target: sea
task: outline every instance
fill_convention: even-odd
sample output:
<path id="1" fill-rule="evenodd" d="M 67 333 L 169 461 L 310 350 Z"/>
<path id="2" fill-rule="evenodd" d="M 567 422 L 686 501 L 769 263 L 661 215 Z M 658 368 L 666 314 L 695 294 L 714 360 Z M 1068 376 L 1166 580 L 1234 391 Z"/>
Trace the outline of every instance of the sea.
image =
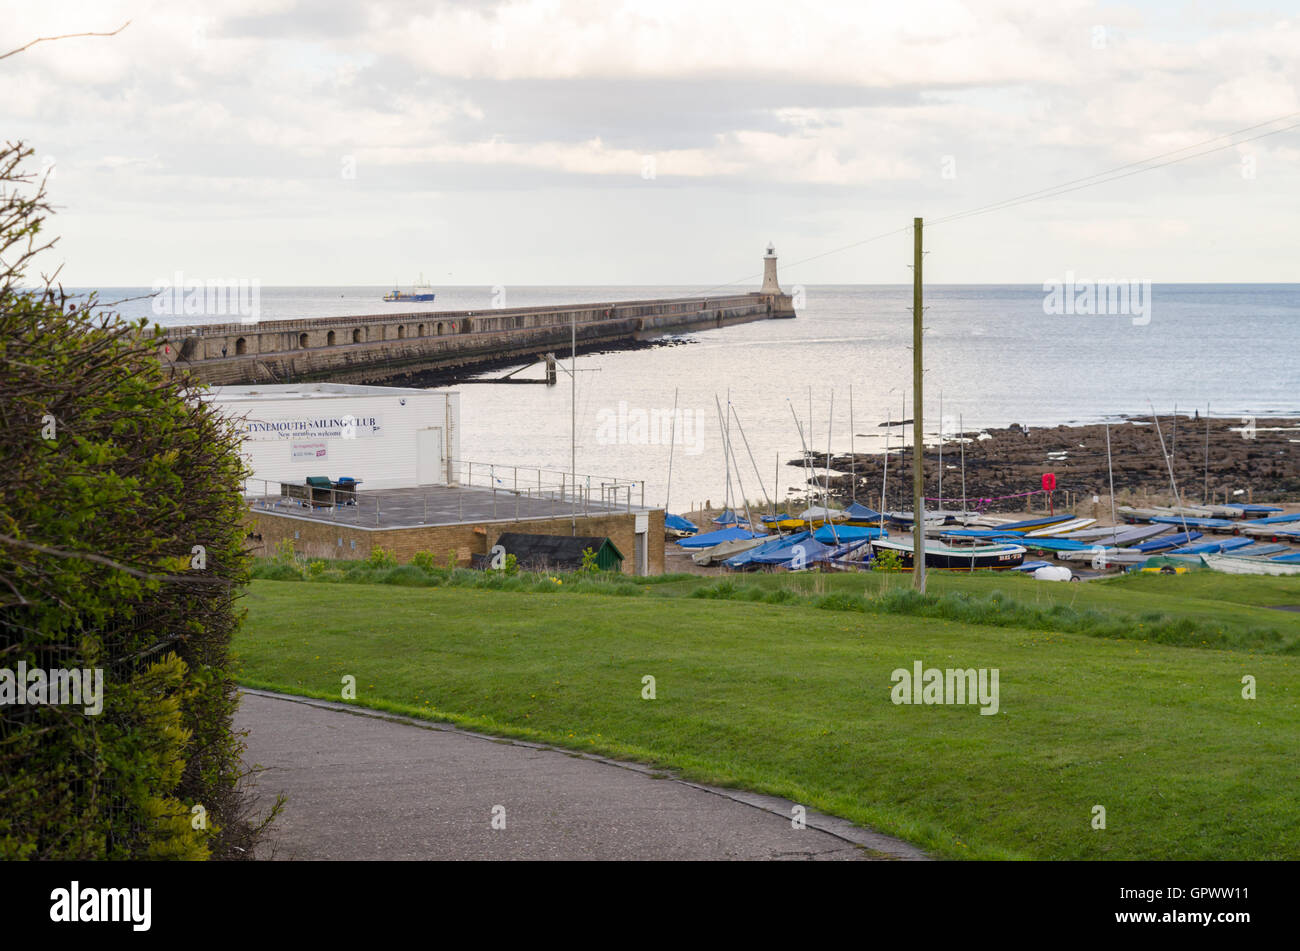
<path id="1" fill-rule="evenodd" d="M 451 388 L 461 392 L 461 457 L 476 463 L 569 470 L 574 446 L 579 475 L 643 482 L 645 503 L 681 511 L 724 500 L 729 475 L 732 496 L 781 501 L 806 490 L 802 451 L 875 452 L 911 440 L 911 428 L 882 425 L 913 417 L 911 285 L 811 285 L 797 289 L 798 316 L 673 336 L 657 347 L 578 355 L 573 380 L 564 372 L 557 386 L 488 383 L 509 370 L 496 369 Z M 928 442 L 1015 423 L 1034 428 L 1156 415 L 1166 426 L 1174 413 L 1257 420 L 1300 413 L 1300 284 L 1154 284 L 1142 314 L 1063 313 L 1042 285 L 933 285 L 924 289 L 925 428 Z M 443 287 L 432 304 L 383 303 L 384 287 L 259 287 L 261 320 L 581 303 L 691 296 L 720 289 L 688 286 Z M 96 294 L 124 315 L 169 324 L 204 323 L 203 317 L 157 313 L 147 288 L 98 288 Z M 522 369 L 517 377 L 543 377 L 540 365 Z"/>

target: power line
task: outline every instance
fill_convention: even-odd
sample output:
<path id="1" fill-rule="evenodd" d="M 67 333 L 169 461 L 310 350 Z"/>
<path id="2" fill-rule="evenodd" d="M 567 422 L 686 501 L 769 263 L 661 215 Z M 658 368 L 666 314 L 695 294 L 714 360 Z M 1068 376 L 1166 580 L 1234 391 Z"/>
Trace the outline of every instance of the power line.
<path id="1" fill-rule="evenodd" d="M 1160 159 L 1206 145 L 1224 138 L 1229 138 L 1299 116 L 1300 112 L 1294 112 L 1258 124 L 1213 137 L 1196 143 L 1133 162 L 1127 163 L 1104 171 L 1025 194 L 1006 199 L 973 209 L 927 222 L 930 226 L 946 221 L 954 220 L 988 210 L 992 210 L 1018 202 L 1041 196 L 1050 198 L 1050 194 L 1077 184 L 1087 182 L 1140 166 L 1145 166 Z M 1140 172 L 1160 167 L 1170 162 L 1136 169 Z M 1226 144 L 1223 148 L 1254 140 L 1253 138 Z M 1284 128 L 1270 131 L 1267 135 L 1288 130 Z M 1173 161 L 1196 157 L 1196 155 L 1189 155 Z M 1197 155 L 1208 154 L 1209 150 Z M 1106 177 L 1106 181 L 1115 180 Z M 1296 128 L 1294 125 L 1287 128 Z M 1104 183 L 1099 181 L 1093 184 Z"/>
<path id="2" fill-rule="evenodd" d="M 1057 190 L 1044 190 L 1050 192 L 1021 199 L 1011 199 L 997 205 L 973 210 L 934 220 L 929 226 L 950 222 L 1035 201 L 1058 196 L 1102 184 L 1106 184 L 1111 182 L 1194 158 L 1210 154 L 1280 133 L 1300 128 L 1300 121 L 1291 125 L 1195 153 L 1152 165 L 1148 165 L 1106 178 L 1068 187 L 1058 186 Z"/>
<path id="3" fill-rule="evenodd" d="M 1209 138 L 1200 142 L 1059 184 L 932 220 L 926 223 L 930 227 L 1065 194 L 1118 180 L 1278 134 L 1300 128 L 1300 122 L 1201 151 L 1160 162 L 1159 160 L 1226 138 L 1230 138 L 1299 116 L 1300 112 L 1292 112 L 1257 124 Z M 785 264 L 788 269 L 890 237 L 912 231 L 911 226 L 905 226 Z M 764 276 L 759 272 L 705 289 L 703 295 Z"/>

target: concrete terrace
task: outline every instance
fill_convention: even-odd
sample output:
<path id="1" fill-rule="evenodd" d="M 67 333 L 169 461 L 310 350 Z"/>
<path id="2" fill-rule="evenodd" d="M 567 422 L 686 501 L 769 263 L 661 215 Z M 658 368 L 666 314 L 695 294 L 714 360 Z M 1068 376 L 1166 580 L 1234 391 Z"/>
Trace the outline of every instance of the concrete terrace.
<path id="1" fill-rule="evenodd" d="M 307 502 L 275 495 L 252 495 L 248 500 L 251 511 L 323 523 L 344 525 L 361 529 L 383 529 L 525 520 L 624 514 L 645 511 L 635 498 L 630 505 L 624 491 L 617 502 L 561 495 L 554 489 L 543 493 L 470 486 L 423 486 L 367 491 L 363 488 L 355 493 L 355 504 L 345 504 L 343 495 L 337 496 L 340 504 L 311 506 Z"/>

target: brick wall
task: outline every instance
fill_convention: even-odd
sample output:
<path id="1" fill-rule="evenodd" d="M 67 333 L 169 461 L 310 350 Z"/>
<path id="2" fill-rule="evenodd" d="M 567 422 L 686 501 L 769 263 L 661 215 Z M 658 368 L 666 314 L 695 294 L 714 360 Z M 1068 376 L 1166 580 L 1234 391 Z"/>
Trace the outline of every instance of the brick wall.
<path id="1" fill-rule="evenodd" d="M 262 538 L 249 540 L 255 554 L 266 557 L 273 556 L 280 541 L 292 541 L 296 553 L 311 558 L 365 559 L 374 547 L 393 551 L 400 563 L 408 563 L 417 551 L 431 551 L 440 565 L 451 552 L 459 565 L 468 567 L 472 554 L 486 554 L 499 536 L 506 532 L 555 535 L 571 535 L 574 527 L 570 517 L 424 526 L 393 529 L 368 529 L 254 510 L 247 515 L 248 531 Z M 624 556 L 623 573 L 633 575 L 635 562 L 635 513 L 577 517 L 577 535 L 609 537 Z M 648 512 L 648 574 L 664 573 L 664 511 Z"/>

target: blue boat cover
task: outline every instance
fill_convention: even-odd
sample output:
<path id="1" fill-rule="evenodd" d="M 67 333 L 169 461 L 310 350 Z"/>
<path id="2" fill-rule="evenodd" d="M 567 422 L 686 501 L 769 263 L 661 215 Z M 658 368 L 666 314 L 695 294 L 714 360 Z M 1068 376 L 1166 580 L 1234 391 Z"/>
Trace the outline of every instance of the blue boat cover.
<path id="1" fill-rule="evenodd" d="M 1292 553 L 1284 555 L 1280 555 L 1267 559 L 1268 560 L 1276 562 L 1289 563 L 1300 563 L 1300 553 Z"/>
<path id="2" fill-rule="evenodd" d="M 795 517 L 788 513 L 779 513 L 775 515 L 766 515 L 761 517 L 761 521 L 764 523 L 773 523 L 785 520 L 793 519 Z"/>
<path id="3" fill-rule="evenodd" d="M 1022 565 L 1014 567 L 1010 570 L 1025 572 L 1031 572 L 1043 567 L 1050 567 L 1051 563 L 1047 561 L 1039 560 L 1021 563 Z"/>
<path id="4" fill-rule="evenodd" d="M 736 525 L 744 523 L 744 520 L 739 517 L 735 512 L 730 509 L 726 509 L 717 517 L 712 520 L 714 524 L 721 525 Z"/>
<path id="5" fill-rule="evenodd" d="M 882 537 L 882 533 L 878 526 L 869 526 L 837 525 L 835 526 L 823 525 L 813 533 L 813 538 L 820 542 L 828 544 L 835 544 Z M 884 535 L 888 535 L 887 530 Z"/>
<path id="6" fill-rule="evenodd" d="M 1203 536 L 1201 532 L 1191 531 L 1189 532 L 1160 537 L 1147 542 L 1132 546 L 1132 550 L 1144 553 L 1159 551 L 1169 548 L 1180 547 Z"/>
<path id="7" fill-rule="evenodd" d="M 1282 507 L 1261 504 L 1233 503 L 1229 502 L 1228 505 L 1234 508 L 1238 508 L 1246 512 L 1279 512 L 1283 511 Z"/>
<path id="8" fill-rule="evenodd" d="M 698 528 L 696 525 L 680 515 L 670 514 L 665 513 L 665 528 L 677 531 L 683 531 L 698 532 Z"/>
<path id="9" fill-rule="evenodd" d="M 1027 538 L 1019 537 L 1016 543 L 1021 545 L 1030 550 L 1078 551 L 1096 547 L 1082 542 L 1061 538 Z"/>
<path id="10" fill-rule="evenodd" d="M 1050 516 L 1031 519 L 999 525 L 998 529 L 1002 531 L 1013 531 L 1030 530 L 1036 528 L 1045 528 L 1051 525 L 1073 520 L 1074 516 L 1070 515 Z"/>
<path id="11" fill-rule="evenodd" d="M 1300 513 L 1290 513 L 1292 514 L 1281 515 L 1256 519 L 1250 519 L 1245 523 L 1247 527 L 1265 524 L 1277 524 L 1298 521 L 1300 521 Z"/>
<path id="12" fill-rule="evenodd" d="M 850 520 L 861 521 L 879 521 L 881 518 L 881 513 L 875 511 L 859 503 L 854 502 L 845 509 L 845 513 Z"/>
<path id="13" fill-rule="evenodd" d="M 1220 528 L 1233 527 L 1234 521 L 1229 519 L 1211 518 L 1187 517 L 1176 515 L 1169 516 L 1156 516 L 1149 519 L 1153 523 L 1175 525 L 1175 526 L 1184 525 L 1202 528 Z"/>
<path id="14" fill-rule="evenodd" d="M 733 569 L 741 568 L 753 563 L 758 556 L 772 555 L 781 552 L 786 552 L 785 558 L 791 557 L 790 550 L 797 544 L 805 542 L 809 539 L 809 533 L 805 531 L 785 536 L 775 537 L 770 541 L 735 555 L 723 562 L 725 567 Z"/>
<path id="15" fill-rule="evenodd" d="M 1233 554 L 1237 556 L 1248 557 L 1254 557 L 1284 553 L 1288 550 L 1286 545 L 1274 543 L 1257 543 L 1236 550 Z"/>
<path id="16" fill-rule="evenodd" d="M 803 549 L 803 557 L 806 564 L 825 559 L 828 553 L 833 550 L 813 539 L 805 536 L 802 540 L 764 554 L 757 555 L 752 560 L 754 564 L 781 565 L 791 562 L 795 555 L 795 548 L 801 545 Z"/>
<path id="17" fill-rule="evenodd" d="M 679 540 L 676 545 L 683 548 L 707 548 L 723 542 L 744 539 L 763 537 L 761 533 L 751 532 L 747 530 L 738 528 L 727 528 L 711 532 L 700 534 Z"/>
<path id="18" fill-rule="evenodd" d="M 1252 544 L 1250 539 L 1237 536 L 1219 541 L 1215 541 L 1182 547 L 1172 550 L 1170 554 L 1205 554 L 1224 552 L 1245 548 Z"/>

